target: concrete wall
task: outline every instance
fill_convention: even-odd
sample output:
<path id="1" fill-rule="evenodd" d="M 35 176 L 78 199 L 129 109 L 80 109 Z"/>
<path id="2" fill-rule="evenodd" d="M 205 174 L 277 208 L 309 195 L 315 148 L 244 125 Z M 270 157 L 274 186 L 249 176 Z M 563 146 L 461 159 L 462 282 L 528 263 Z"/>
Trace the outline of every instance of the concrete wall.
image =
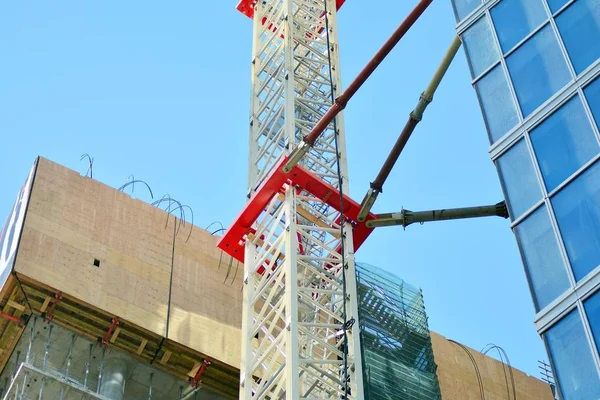
<path id="1" fill-rule="evenodd" d="M 181 227 L 174 242 L 175 219 L 164 211 L 105 185 L 40 157 L 35 177 L 31 198 L 15 267 L 15 271 L 152 332 L 177 342 L 234 366 L 239 367 L 241 311 L 241 270 L 233 280 L 237 262 L 233 262 L 233 270 L 227 278 L 230 258 L 216 249 L 216 238 L 200 228 L 194 227 L 187 243 L 190 224 Z M 101 262 L 99 267 L 94 266 L 95 258 Z M 171 297 L 170 292 L 171 271 L 173 275 Z"/>
<path id="2" fill-rule="evenodd" d="M 220 251 L 216 246 L 218 238 L 199 228 L 194 227 L 188 242 L 184 242 L 189 225 L 183 228 L 176 241 L 175 252 L 172 296 L 168 338 L 208 355 L 213 355 L 222 361 L 239 369 L 241 352 L 242 282 L 243 276 L 243 265 Z"/>
<path id="3" fill-rule="evenodd" d="M 441 335 L 431 332 L 431 337 L 435 361 L 438 367 L 437 373 L 443 400 L 481 400 L 479 384 L 473 365 L 467 353 L 459 346 L 449 341 Z M 510 376 L 506 366 L 506 371 L 510 393 L 510 398 L 508 395 L 507 386 L 502 363 L 475 350 L 467 347 L 473 356 L 480 371 L 486 400 L 505 400 L 509 398 L 513 399 L 513 394 Z M 553 400 L 550 386 L 540 380 L 529 376 L 519 370 L 513 369 L 513 374 L 516 390 L 516 398 L 520 400 Z"/>

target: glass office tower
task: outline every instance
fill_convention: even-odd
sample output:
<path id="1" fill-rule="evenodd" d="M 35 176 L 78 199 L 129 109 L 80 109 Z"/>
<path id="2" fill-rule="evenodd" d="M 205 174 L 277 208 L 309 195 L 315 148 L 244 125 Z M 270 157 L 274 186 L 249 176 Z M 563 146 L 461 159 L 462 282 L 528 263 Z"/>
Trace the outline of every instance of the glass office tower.
<path id="1" fill-rule="evenodd" d="M 458 32 L 462 39 L 491 144 L 490 153 L 501 181 L 537 313 L 535 323 L 546 344 L 562 398 L 566 400 L 600 400 L 600 189 L 600 0 L 453 0 Z"/>

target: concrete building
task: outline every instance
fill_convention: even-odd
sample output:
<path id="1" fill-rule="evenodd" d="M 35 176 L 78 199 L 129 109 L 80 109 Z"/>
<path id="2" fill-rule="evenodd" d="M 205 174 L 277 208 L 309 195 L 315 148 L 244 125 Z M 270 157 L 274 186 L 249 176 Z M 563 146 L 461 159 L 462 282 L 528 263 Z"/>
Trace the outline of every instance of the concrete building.
<path id="1" fill-rule="evenodd" d="M 0 293 L 3 317 L 0 321 L 0 386 L 3 398 L 80 399 L 217 399 L 238 398 L 239 380 L 243 265 L 216 249 L 217 237 L 180 219 L 165 211 L 45 159 L 38 158 L 1 235 L 4 284 Z M 383 275 L 371 266 L 361 270 L 361 313 L 370 312 L 371 339 L 367 366 L 379 374 L 388 394 L 399 399 L 425 398 L 462 399 L 504 399 L 515 393 L 520 400 L 553 399 L 550 386 L 481 353 L 428 331 L 421 291 L 403 283 L 404 293 L 397 290 L 399 279 Z M 402 305 L 390 314 L 378 301 L 394 307 Z M 373 285 L 378 280 L 386 280 L 386 285 Z M 381 349 L 381 340 L 385 339 L 388 347 Z"/>
<path id="2" fill-rule="evenodd" d="M 517 239 L 536 310 L 535 325 L 545 342 L 562 398 L 587 400 L 600 398 L 600 217 L 600 134 L 600 0 L 453 0 L 458 32 L 462 39 L 491 144 L 490 155 L 497 168 L 509 208 L 513 230 Z"/>

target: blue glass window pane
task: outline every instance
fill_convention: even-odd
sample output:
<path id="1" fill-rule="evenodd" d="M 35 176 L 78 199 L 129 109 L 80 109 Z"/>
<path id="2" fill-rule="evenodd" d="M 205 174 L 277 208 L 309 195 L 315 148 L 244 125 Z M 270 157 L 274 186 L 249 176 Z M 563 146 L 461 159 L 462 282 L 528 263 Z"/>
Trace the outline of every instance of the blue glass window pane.
<path id="1" fill-rule="evenodd" d="M 597 348 L 600 349 L 600 290 L 583 303 L 584 305 L 588 319 Z"/>
<path id="2" fill-rule="evenodd" d="M 596 163 L 575 180 L 557 194 L 552 200 L 556 217 L 573 270 L 575 277 L 578 281 L 595 269 L 600 262 L 600 163 Z"/>
<path id="3" fill-rule="evenodd" d="M 557 11 L 569 1 L 570 0 L 547 0 L 552 13 L 554 13 Z"/>
<path id="4" fill-rule="evenodd" d="M 574 310 L 549 329 L 544 335 L 553 363 L 554 371 L 564 400 L 587 400 L 600 398 L 600 380 L 593 360 L 590 346 L 587 341 L 578 311 Z"/>
<path id="5" fill-rule="evenodd" d="M 600 125 L 600 78 L 598 78 L 584 89 L 585 96 L 588 102 L 590 108 L 595 119 L 597 125 Z"/>
<path id="6" fill-rule="evenodd" d="M 527 116 L 571 80 L 570 74 L 567 67 L 566 62 L 561 52 L 556 38 L 549 24 L 521 46 L 507 58 L 507 65 L 512 78 L 516 93 L 524 116 Z"/>
<path id="7" fill-rule="evenodd" d="M 551 191 L 599 152 L 599 146 L 591 126 L 583 108 L 580 98 L 576 96 L 558 110 L 531 132 L 531 139 L 546 186 L 548 192 Z"/>
<path id="8" fill-rule="evenodd" d="M 481 0 L 453 0 L 455 15 L 457 22 L 461 21 L 463 19 L 474 10 L 477 6 L 481 4 Z"/>
<path id="9" fill-rule="evenodd" d="M 514 220 L 535 204 L 542 196 L 541 190 L 534 169 L 525 141 L 521 140 L 498 159 L 497 164 L 505 192 L 511 217 Z"/>
<path id="10" fill-rule="evenodd" d="M 491 10 L 491 14 L 502 49 L 505 53 L 509 50 L 547 19 L 547 14 L 542 4 L 541 0 L 503 0 Z"/>
<path id="11" fill-rule="evenodd" d="M 510 93 L 507 80 L 501 65 L 498 65 L 476 83 L 475 87 L 478 94 L 485 119 L 491 143 L 494 143 L 518 123 L 518 118 L 515 104 Z"/>
<path id="12" fill-rule="evenodd" d="M 565 266 L 560 254 L 556 237 L 552 228 L 546 207 L 542 206 L 517 226 L 515 231 L 535 301 L 537 311 L 541 310 L 565 291 L 569 287 L 569 283 Z"/>
<path id="13" fill-rule="evenodd" d="M 496 46 L 487 17 L 483 16 L 462 34 L 462 40 L 469 58 L 470 67 L 473 78 L 477 77 L 495 62 L 499 60 L 499 53 Z"/>
<path id="14" fill-rule="evenodd" d="M 574 67 L 575 71 L 579 74 L 600 57 L 600 1 L 596 0 L 578 0 L 557 16 L 556 22 Z"/>

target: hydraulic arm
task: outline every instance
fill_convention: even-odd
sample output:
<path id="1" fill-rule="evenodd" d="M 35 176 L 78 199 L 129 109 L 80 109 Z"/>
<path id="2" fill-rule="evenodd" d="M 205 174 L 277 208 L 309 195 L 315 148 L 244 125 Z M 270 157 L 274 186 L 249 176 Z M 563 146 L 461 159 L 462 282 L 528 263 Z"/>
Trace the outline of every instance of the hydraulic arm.
<path id="1" fill-rule="evenodd" d="M 508 218 L 508 212 L 505 201 L 502 201 L 494 205 L 436 210 L 415 212 L 408 210 L 404 210 L 394 213 L 378 214 L 376 219 L 367 221 L 366 225 L 370 228 L 401 225 L 405 228 L 412 223 L 421 223 L 435 221 L 474 218 L 496 216 L 504 218 Z"/>
<path id="2" fill-rule="evenodd" d="M 375 180 L 371 184 L 361 204 L 361 210 L 358 216 L 359 221 L 364 221 L 372 208 L 378 196 L 383 190 L 383 186 L 410 137 L 418 124 L 422 119 L 426 107 L 432 102 L 434 94 L 461 45 L 461 42 L 457 35 L 452 42 L 441 63 L 437 69 L 431 81 L 421 96 L 414 110 L 409 114 L 409 118 Z"/>

